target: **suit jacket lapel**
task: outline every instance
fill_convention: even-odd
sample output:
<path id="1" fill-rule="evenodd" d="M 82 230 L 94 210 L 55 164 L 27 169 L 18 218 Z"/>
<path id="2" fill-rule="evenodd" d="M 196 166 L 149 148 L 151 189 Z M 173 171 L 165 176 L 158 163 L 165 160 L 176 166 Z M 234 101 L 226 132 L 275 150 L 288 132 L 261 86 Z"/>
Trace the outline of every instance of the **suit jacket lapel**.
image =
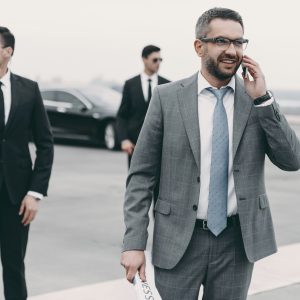
<path id="1" fill-rule="evenodd" d="M 200 135 L 198 111 L 197 80 L 198 73 L 197 73 L 185 81 L 186 82 L 181 83 L 178 92 L 178 96 L 179 108 L 189 140 L 194 157 L 198 167 L 200 168 L 200 151 L 201 147 L 200 142 Z M 236 83 L 234 101 L 234 110 L 233 133 L 233 159 L 236 153 L 252 108 L 253 106 L 253 101 L 246 93 L 242 82 L 240 78 L 236 76 Z"/>
<path id="2" fill-rule="evenodd" d="M 196 163 L 200 171 L 200 131 L 199 127 L 198 106 L 198 102 L 197 89 L 198 91 L 197 83 L 198 73 L 197 73 L 185 81 L 186 82 L 181 83 L 178 92 L 178 96 L 179 108 L 190 144 Z"/>
<path id="3" fill-rule="evenodd" d="M 158 77 L 158 85 L 160 85 L 164 83 L 163 79 L 159 76 Z"/>
<path id="4" fill-rule="evenodd" d="M 240 78 L 236 76 L 235 98 L 234 99 L 234 109 L 233 132 L 233 158 L 234 158 L 246 125 L 250 113 L 253 106 L 253 101 L 246 93 L 242 82 Z"/>
<path id="5" fill-rule="evenodd" d="M 7 123 L 5 127 L 5 133 L 7 133 L 7 132 L 11 126 L 13 120 L 20 100 L 20 95 L 19 82 L 17 77 L 13 74 L 11 74 L 11 107 Z"/>

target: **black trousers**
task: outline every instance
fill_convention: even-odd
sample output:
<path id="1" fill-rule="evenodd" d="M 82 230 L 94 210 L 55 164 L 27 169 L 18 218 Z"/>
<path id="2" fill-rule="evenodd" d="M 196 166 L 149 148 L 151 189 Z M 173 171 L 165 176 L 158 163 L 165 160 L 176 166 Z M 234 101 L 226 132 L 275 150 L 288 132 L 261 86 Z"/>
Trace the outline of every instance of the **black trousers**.
<path id="1" fill-rule="evenodd" d="M 133 156 L 128 154 L 128 170 L 130 167 L 131 161 L 132 157 Z"/>
<path id="2" fill-rule="evenodd" d="M 23 216 L 19 216 L 19 207 L 12 204 L 9 197 L 5 183 L 2 183 L 0 190 L 0 243 L 1 259 L 3 271 L 3 280 L 5 300 L 27 300 L 27 290 L 25 278 L 25 268 L 24 261 L 28 238 L 29 226 L 24 226 L 21 222 Z"/>

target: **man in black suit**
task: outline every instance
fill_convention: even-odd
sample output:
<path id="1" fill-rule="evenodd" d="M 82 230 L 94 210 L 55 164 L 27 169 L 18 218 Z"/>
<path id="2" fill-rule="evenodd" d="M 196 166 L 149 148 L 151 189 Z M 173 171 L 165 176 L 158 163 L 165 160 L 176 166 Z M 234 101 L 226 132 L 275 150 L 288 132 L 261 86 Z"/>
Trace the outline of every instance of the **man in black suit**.
<path id="1" fill-rule="evenodd" d="M 53 160 L 53 141 L 49 123 L 37 83 L 11 73 L 7 66 L 14 52 L 15 40 L 13 35 L 6 27 L 0 27 L 0 244 L 5 300 L 27 300 L 27 293 L 24 261 L 28 237 L 29 225 L 37 214 L 39 200 L 46 196 Z M 33 170 L 28 144 L 32 135 L 36 148 L 36 157 Z"/>
<path id="2" fill-rule="evenodd" d="M 140 132 L 142 127 L 152 94 L 152 92 L 155 86 L 169 82 L 170 81 L 162 77 L 157 74 L 162 60 L 160 53 L 160 48 L 152 45 L 147 45 L 142 52 L 142 57 L 144 65 L 144 71 L 140 74 L 126 81 L 124 87 L 122 101 L 117 116 L 117 129 L 119 141 L 120 141 L 122 150 L 128 154 L 128 166 L 130 167 L 131 158 Z"/>

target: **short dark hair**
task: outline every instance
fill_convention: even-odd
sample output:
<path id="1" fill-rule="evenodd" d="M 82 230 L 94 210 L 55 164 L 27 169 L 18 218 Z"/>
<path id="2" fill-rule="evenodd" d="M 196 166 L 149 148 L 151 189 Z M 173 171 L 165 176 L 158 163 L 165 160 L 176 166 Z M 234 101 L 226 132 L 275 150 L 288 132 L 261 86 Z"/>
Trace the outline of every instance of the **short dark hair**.
<path id="1" fill-rule="evenodd" d="M 151 53 L 155 52 L 159 52 L 161 49 L 158 47 L 153 45 L 149 45 L 145 47 L 144 47 L 142 51 L 142 56 L 143 58 L 147 58 Z"/>
<path id="2" fill-rule="evenodd" d="M 8 28 L 0 26 L 0 37 L 3 43 L 3 46 L 6 47 L 11 47 L 13 50 L 14 53 L 15 45 L 15 38 L 14 36 Z"/>
<path id="3" fill-rule="evenodd" d="M 208 32 L 208 28 L 210 23 L 213 19 L 219 18 L 227 20 L 232 20 L 238 22 L 242 27 L 244 31 L 244 27 L 242 18 L 239 13 L 235 11 L 230 9 L 224 8 L 215 7 L 215 8 L 210 9 L 202 14 L 199 18 L 197 22 L 195 32 L 196 36 L 196 40 L 202 37 L 205 37 Z"/>

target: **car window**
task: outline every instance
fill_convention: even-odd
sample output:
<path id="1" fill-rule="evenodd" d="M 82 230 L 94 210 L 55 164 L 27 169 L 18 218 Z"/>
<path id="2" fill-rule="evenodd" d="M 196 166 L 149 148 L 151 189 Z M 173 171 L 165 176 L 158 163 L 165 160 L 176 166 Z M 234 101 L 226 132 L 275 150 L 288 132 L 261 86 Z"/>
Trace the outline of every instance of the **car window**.
<path id="1" fill-rule="evenodd" d="M 119 106 L 121 101 L 121 94 L 109 88 L 104 87 L 94 88 L 84 89 L 80 91 L 82 95 L 83 95 L 96 106 L 105 107 L 109 107 L 113 108 L 118 109 Z"/>
<path id="2" fill-rule="evenodd" d="M 70 93 L 61 91 L 60 91 L 56 93 L 56 98 L 58 102 L 63 102 L 72 104 L 72 107 L 79 108 L 83 107 L 84 105 L 79 99 Z"/>
<path id="3" fill-rule="evenodd" d="M 55 91 L 41 91 L 42 98 L 45 100 L 55 101 L 56 100 L 55 97 Z"/>

